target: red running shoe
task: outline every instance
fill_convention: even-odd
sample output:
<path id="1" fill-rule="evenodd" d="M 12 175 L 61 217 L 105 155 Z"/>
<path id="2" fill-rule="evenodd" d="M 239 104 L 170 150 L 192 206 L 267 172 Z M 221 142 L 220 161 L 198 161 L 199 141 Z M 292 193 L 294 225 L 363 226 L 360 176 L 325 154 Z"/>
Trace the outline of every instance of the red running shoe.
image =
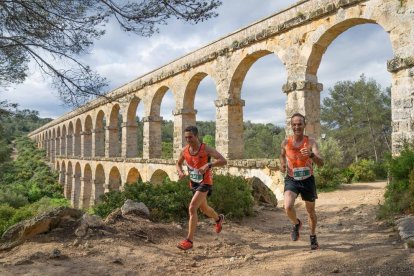
<path id="1" fill-rule="evenodd" d="M 216 233 L 220 233 L 222 229 L 222 225 L 224 221 L 224 215 L 222 214 L 219 215 L 219 219 L 220 220 L 216 221 L 215 227 L 215 231 Z"/>
<path id="2" fill-rule="evenodd" d="M 179 249 L 184 250 L 188 250 L 192 248 L 193 248 L 193 243 L 192 241 L 188 239 L 184 239 L 184 240 L 180 242 L 177 246 Z"/>

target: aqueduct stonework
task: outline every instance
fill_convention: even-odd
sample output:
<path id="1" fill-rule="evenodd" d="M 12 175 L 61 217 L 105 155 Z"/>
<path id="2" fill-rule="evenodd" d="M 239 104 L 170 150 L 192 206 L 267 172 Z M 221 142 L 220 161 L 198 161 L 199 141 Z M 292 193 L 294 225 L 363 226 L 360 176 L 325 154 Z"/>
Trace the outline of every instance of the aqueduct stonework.
<path id="1" fill-rule="evenodd" d="M 75 207 L 87 207 L 96 202 L 98 196 L 109 190 L 120 189 L 126 183 L 135 182 L 139 177 L 144 181 L 158 182 L 167 175 L 173 180 L 177 179 L 173 160 L 161 160 L 161 126 L 160 107 L 164 94 L 170 89 L 175 99 L 173 155 L 176 159 L 184 141 L 182 132 L 185 126 L 196 123 L 195 97 L 199 83 L 208 75 L 213 79 L 216 89 L 216 148 L 230 160 L 228 166 L 217 172 L 259 177 L 281 199 L 281 182 L 279 178 L 277 160 L 243 160 L 243 110 L 244 102 L 241 96 L 241 89 L 244 78 L 252 64 L 264 55 L 276 55 L 286 67 L 287 79 L 282 91 L 286 94 L 286 119 L 294 112 L 304 113 L 308 120 L 307 135 L 320 136 L 320 93 L 323 85 L 318 82 L 318 70 L 323 54 L 335 38 L 348 29 L 357 25 L 371 23 L 380 25 L 389 36 L 395 58 L 388 61 L 387 68 L 392 77 L 392 140 L 393 152 L 398 153 L 402 140 L 414 138 L 414 0 L 303 0 L 282 11 L 211 43 L 137 79 L 109 93 L 112 100 L 99 98 L 55 120 L 32 132 L 29 136 L 45 149 L 49 160 L 60 173 L 60 181 L 65 188 L 65 193 Z M 137 133 L 136 110 L 140 104 L 144 105 L 143 158 L 137 158 Z M 117 120 L 122 117 L 122 123 Z"/>

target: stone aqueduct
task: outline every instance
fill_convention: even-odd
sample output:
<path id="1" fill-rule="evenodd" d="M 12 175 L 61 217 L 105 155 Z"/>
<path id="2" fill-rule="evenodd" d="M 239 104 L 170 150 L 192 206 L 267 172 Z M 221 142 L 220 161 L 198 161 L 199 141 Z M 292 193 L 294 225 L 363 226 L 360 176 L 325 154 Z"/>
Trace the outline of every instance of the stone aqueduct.
<path id="1" fill-rule="evenodd" d="M 196 122 L 196 112 L 194 105 L 198 84 L 208 75 L 213 79 L 216 89 L 216 147 L 229 161 L 228 166 L 217 172 L 260 178 L 280 199 L 282 187 L 276 160 L 243 160 L 243 110 L 244 102 L 241 96 L 241 87 L 246 74 L 253 63 L 264 55 L 276 55 L 284 64 L 288 76 L 282 91 L 286 94 L 286 117 L 297 111 L 307 115 L 307 135 L 320 136 L 320 94 L 323 85 L 318 82 L 318 70 L 323 54 L 334 39 L 343 32 L 356 25 L 371 23 L 380 25 L 389 36 L 395 58 L 388 61 L 387 68 L 392 77 L 392 138 L 393 152 L 397 153 L 402 140 L 414 138 L 414 0 L 303 0 L 280 12 L 226 36 L 130 82 L 109 93 L 112 100 L 99 98 L 55 120 L 32 132 L 29 136 L 37 142 L 39 147 L 45 149 L 50 162 L 59 173 L 66 197 L 71 199 L 73 206 L 81 208 L 93 205 L 100 195 L 110 190 L 122 189 L 123 184 L 135 182 L 139 177 L 144 181 L 160 182 L 166 175 L 173 180 L 177 179 L 174 161 L 161 159 L 161 128 L 160 105 L 166 90 L 171 90 L 175 99 L 173 152 L 175 160 L 184 143 L 183 128 Z M 136 109 L 140 104 L 144 105 L 143 158 L 137 158 L 137 138 Z M 118 123 L 121 114 L 123 121 Z"/>

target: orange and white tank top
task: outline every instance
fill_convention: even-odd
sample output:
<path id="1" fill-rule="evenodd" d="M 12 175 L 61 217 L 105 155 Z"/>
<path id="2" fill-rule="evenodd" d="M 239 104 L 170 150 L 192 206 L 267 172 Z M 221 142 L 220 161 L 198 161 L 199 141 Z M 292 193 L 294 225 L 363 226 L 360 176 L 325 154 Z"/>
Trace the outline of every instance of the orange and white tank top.
<path id="1" fill-rule="evenodd" d="M 190 182 L 191 181 L 204 184 L 213 185 L 212 174 L 211 169 L 208 169 L 204 174 L 200 174 L 198 170 L 200 168 L 206 164 L 210 161 L 210 157 L 205 150 L 206 146 L 204 143 L 201 143 L 198 152 L 193 155 L 190 152 L 190 146 L 188 145 L 184 148 L 183 155 L 187 165 L 190 178 Z"/>
<path id="2" fill-rule="evenodd" d="M 285 148 L 286 149 L 287 167 L 287 174 L 296 180 L 302 180 L 307 178 L 313 175 L 312 158 L 302 156 L 300 150 L 304 148 L 309 147 L 309 140 L 308 136 L 304 136 L 302 143 L 297 147 L 294 146 L 293 135 L 288 138 L 287 144 Z"/>

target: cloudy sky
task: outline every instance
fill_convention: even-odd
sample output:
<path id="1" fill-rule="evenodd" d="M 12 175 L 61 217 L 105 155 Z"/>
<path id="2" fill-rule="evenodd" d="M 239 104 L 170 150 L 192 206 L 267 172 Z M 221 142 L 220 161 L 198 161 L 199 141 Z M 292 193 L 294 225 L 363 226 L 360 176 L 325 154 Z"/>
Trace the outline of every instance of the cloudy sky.
<path id="1" fill-rule="evenodd" d="M 122 32 L 116 24 L 108 24 L 106 35 L 96 42 L 89 55 L 82 57 L 89 65 L 110 81 L 109 91 L 124 84 L 140 76 L 228 34 L 288 7 L 297 2 L 293 0 L 276 1 L 272 0 L 253 0 L 224 0 L 218 11 L 219 17 L 196 25 L 191 25 L 176 21 L 160 28 L 160 33 L 148 38 L 144 38 Z M 318 71 L 318 81 L 324 85 L 322 98 L 329 95 L 328 91 L 337 81 L 357 80 L 362 73 L 380 83 L 383 88 L 390 86 L 391 77 L 386 68 L 386 61 L 393 57 L 388 35 L 379 25 L 365 24 L 350 29 L 339 36 L 329 47 L 324 55 Z M 285 67 L 275 55 L 269 55 L 258 60 L 248 72 L 242 87 L 242 97 L 246 103 L 244 110 L 244 120 L 253 122 L 283 124 L 285 114 L 284 109 L 286 97 L 281 88 L 286 79 Z M 29 78 L 22 84 L 11 88 L 0 97 L 19 104 L 21 109 L 30 109 L 39 111 L 41 117 L 58 118 L 70 110 L 59 102 L 57 95 L 48 84 L 48 80 L 43 78 L 36 70 L 32 68 Z M 211 78 L 207 77 L 199 84 L 194 107 L 198 110 L 197 120 L 214 120 L 216 92 Z M 167 91 L 161 106 L 161 115 L 166 119 L 172 119 L 173 100 L 171 91 Z M 141 117 L 143 110 L 141 105 L 136 114 Z"/>

